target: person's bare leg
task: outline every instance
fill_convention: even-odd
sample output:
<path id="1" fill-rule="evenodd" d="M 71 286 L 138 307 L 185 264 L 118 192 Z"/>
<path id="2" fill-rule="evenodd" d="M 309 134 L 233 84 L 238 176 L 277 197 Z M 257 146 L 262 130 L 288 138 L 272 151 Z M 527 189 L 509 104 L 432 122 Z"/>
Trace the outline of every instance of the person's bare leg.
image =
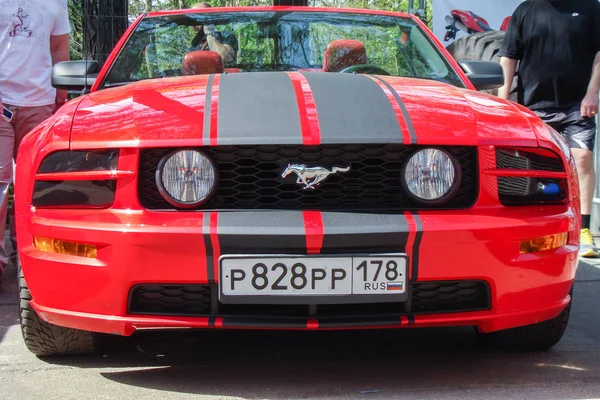
<path id="1" fill-rule="evenodd" d="M 581 199 L 581 213 L 584 215 L 590 215 L 591 213 L 592 204 L 595 187 L 595 177 L 593 153 L 592 151 L 585 149 L 576 149 L 571 149 L 577 166 Z"/>
<path id="2" fill-rule="evenodd" d="M 15 135 L 14 127 L 12 123 L 0 118 L 0 283 L 2 280 L 3 269 L 7 266 L 9 259 L 5 244 L 5 231 L 8 203 L 8 195 L 9 187 L 12 182 L 13 166 L 13 150 Z M 12 107 L 11 111 L 16 111 Z"/>

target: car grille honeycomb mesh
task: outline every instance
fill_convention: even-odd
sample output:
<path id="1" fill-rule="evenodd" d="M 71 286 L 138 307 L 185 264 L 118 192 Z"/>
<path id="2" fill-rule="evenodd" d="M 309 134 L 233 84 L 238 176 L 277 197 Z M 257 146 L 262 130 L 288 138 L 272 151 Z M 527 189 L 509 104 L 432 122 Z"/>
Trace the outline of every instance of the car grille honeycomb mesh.
<path id="1" fill-rule="evenodd" d="M 404 191 L 401 184 L 402 168 L 409 156 L 420 148 L 393 144 L 346 144 L 340 145 L 302 146 L 294 145 L 221 146 L 200 148 L 214 161 L 219 174 L 218 187 L 213 197 L 197 209 L 289 209 L 293 210 L 316 209 L 326 211 L 397 211 L 429 208 L 448 209 L 462 209 L 471 207 L 475 203 L 478 193 L 477 155 L 475 147 L 450 147 L 446 148 L 457 160 L 461 168 L 461 184 L 455 196 L 444 204 L 436 206 L 425 206 L 414 201 Z M 145 208 L 155 210 L 176 208 L 164 200 L 156 185 L 155 176 L 160 159 L 174 149 L 142 149 L 140 158 L 139 191 L 140 202 Z M 321 166 L 328 168 L 351 166 L 350 172 L 333 174 L 315 190 L 304 190 L 296 182 L 297 177 L 293 174 L 284 179 L 280 176 L 287 165 L 292 163 Z"/>
<path id="2" fill-rule="evenodd" d="M 464 281 L 462 282 L 443 282 L 419 283 L 413 285 L 412 300 L 412 307 L 414 312 L 442 312 L 473 308 L 485 308 L 489 301 L 488 297 L 489 295 L 486 284 L 478 281 Z"/>
<path id="3" fill-rule="evenodd" d="M 489 285 L 483 281 L 442 281 L 438 282 L 411 283 L 410 310 L 405 309 L 406 303 L 342 304 L 317 305 L 316 314 L 310 314 L 307 305 L 243 305 L 218 303 L 215 285 L 172 285 L 143 284 L 134 286 L 130 292 L 128 310 L 129 314 L 187 316 L 208 316 L 291 317 L 333 317 L 393 315 L 476 311 L 490 309 L 490 296 Z"/>
<path id="4" fill-rule="evenodd" d="M 141 285 L 133 288 L 130 295 L 129 306 L 129 312 L 137 314 L 178 315 L 185 314 L 201 314 L 210 312 L 211 292 L 209 287 L 200 285 Z"/>

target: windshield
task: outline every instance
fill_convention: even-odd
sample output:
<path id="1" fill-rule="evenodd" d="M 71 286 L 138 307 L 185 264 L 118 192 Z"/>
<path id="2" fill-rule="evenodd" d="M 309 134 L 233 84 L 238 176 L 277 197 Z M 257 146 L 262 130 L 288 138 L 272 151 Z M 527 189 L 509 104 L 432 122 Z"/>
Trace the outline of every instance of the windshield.
<path id="1" fill-rule="evenodd" d="M 220 43 L 229 47 L 230 55 L 223 57 L 225 72 L 300 71 L 347 72 L 433 79 L 463 87 L 461 80 L 419 26 L 411 19 L 392 16 L 352 13 L 294 11 L 245 12 L 210 12 L 151 17 L 142 20 L 115 61 L 103 85 L 113 86 L 141 80 L 185 75 L 184 60 L 188 53 L 209 50 L 204 26 L 219 39 Z"/>

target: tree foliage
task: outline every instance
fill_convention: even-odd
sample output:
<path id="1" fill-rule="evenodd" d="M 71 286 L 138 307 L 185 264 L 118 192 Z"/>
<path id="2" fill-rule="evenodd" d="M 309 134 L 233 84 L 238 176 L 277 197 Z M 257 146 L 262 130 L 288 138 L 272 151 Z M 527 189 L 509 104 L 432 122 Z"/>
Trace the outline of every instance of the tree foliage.
<path id="1" fill-rule="evenodd" d="M 340 8 L 360 8 L 407 12 L 408 10 L 408 0 L 309 0 L 309 6 L 331 7 Z M 129 0 L 130 15 L 138 15 L 146 10 L 149 11 L 188 8 L 201 0 Z M 268 6 L 273 4 L 273 0 L 206 0 L 206 2 L 213 6 L 255 6 L 264 5 Z M 428 1 L 425 13 L 428 24 L 432 15 L 431 8 L 432 1 Z"/>
<path id="2" fill-rule="evenodd" d="M 309 6 L 316 6 L 342 8 L 358 8 L 375 9 L 406 12 L 408 9 L 408 0 L 309 0 Z M 71 59 L 83 59 L 83 2 L 87 0 L 68 0 L 68 8 L 72 28 L 71 39 Z M 143 12 L 151 11 L 188 8 L 201 0 L 121 0 L 128 1 L 129 22 Z M 272 0 L 207 0 L 205 1 L 213 6 L 249 6 L 270 5 L 274 4 Z M 427 9 L 425 10 L 426 22 L 431 28 L 431 5 L 432 1 L 427 1 Z"/>

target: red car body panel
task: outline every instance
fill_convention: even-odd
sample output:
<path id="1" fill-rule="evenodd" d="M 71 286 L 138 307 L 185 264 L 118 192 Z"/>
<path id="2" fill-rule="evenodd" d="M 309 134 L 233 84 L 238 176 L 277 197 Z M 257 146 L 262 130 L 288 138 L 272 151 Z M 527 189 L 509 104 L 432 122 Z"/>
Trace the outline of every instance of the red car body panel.
<path id="1" fill-rule="evenodd" d="M 127 39 L 123 36 L 90 94 L 68 103 L 44 125 L 24 139 L 18 157 L 16 201 L 19 249 L 23 270 L 33 297 L 32 305 L 44 320 L 58 325 L 92 331 L 129 335 L 140 329 L 191 328 L 270 329 L 353 329 L 473 325 L 485 333 L 543 321 L 557 316 L 568 303 L 576 270 L 580 220 L 578 186 L 572 156 L 534 114 L 512 103 L 477 92 L 436 38 L 430 37 L 468 87 L 461 89 L 437 82 L 407 78 L 346 76 L 344 81 L 375 85 L 389 101 L 401 134 L 394 143 L 416 146 L 477 146 L 478 193 L 474 206 L 460 210 L 424 210 L 360 215 L 316 210 L 239 211 L 215 210 L 188 212 L 154 211 L 143 207 L 138 194 L 140 160 L 143 149 L 276 143 L 280 139 L 289 144 L 313 146 L 340 142 L 328 133 L 322 116 L 331 109 L 318 102 L 310 82 L 318 73 L 285 72 L 298 107 L 299 135 L 279 138 L 262 132 L 226 130 L 220 117 L 232 86 L 232 75 L 194 76 L 145 81 L 107 90 L 98 90 L 112 63 Z M 425 314 L 402 313 L 390 320 L 353 320 L 335 324 L 320 318 L 297 319 L 293 325 L 276 319 L 247 321 L 234 315 L 188 316 L 139 315 L 128 312 L 129 292 L 136 284 L 219 284 L 219 255 L 282 250 L 274 242 L 300 237 L 291 250 L 308 255 L 349 253 L 358 249 L 362 240 L 377 243 L 382 249 L 399 248 L 409 256 L 409 280 L 413 283 L 471 280 L 486 281 L 490 289 L 490 308 L 481 311 Z M 50 152 L 68 150 L 120 149 L 117 171 L 45 175 L 45 180 L 115 179 L 116 185 L 114 202 L 110 208 L 65 209 L 33 207 L 31 199 L 39 165 Z M 496 164 L 497 146 L 552 150 L 560 158 L 567 172 L 544 172 L 543 177 L 568 178 L 569 194 L 568 203 L 534 207 L 506 207 L 499 203 L 498 176 L 523 176 L 523 171 L 499 171 Z M 86 258 L 41 252 L 33 245 L 33 235 L 97 245 L 98 258 Z M 520 254 L 520 241 L 568 231 L 568 245 L 540 253 Z M 335 9 L 335 12 L 401 15 L 378 11 Z M 227 8 L 231 11 L 279 10 L 275 8 Z M 395 243 L 395 234 L 405 235 L 404 243 Z M 310 8 L 311 13 L 333 10 Z M 283 221 L 275 230 L 271 221 Z M 263 238 L 259 244 L 251 240 L 254 236 Z M 302 7 L 284 9 L 307 11 Z M 243 100 L 243 93 L 234 97 Z"/>
<path id="2" fill-rule="evenodd" d="M 218 112 L 213 101 L 211 111 L 205 108 L 207 76 L 193 76 L 177 78 L 168 78 L 157 81 L 144 81 L 108 91 L 101 91 L 85 98 L 81 101 L 72 130 L 72 149 L 84 149 L 100 147 L 155 147 L 163 145 L 167 139 L 171 145 L 182 146 L 215 145 L 219 143 L 218 124 L 211 124 L 212 132 L 203 132 L 205 113 L 209 113 L 214 120 Z M 498 143 L 499 137 L 504 145 L 538 146 L 538 140 L 524 111 L 519 113 L 513 104 L 469 90 L 464 90 L 432 81 L 404 78 L 388 78 L 383 78 L 391 85 L 402 99 L 412 121 L 418 144 L 459 145 L 476 145 Z M 291 81 L 298 80 L 297 97 L 302 101 L 300 110 L 304 145 L 321 144 L 315 102 L 309 86 L 302 82 L 303 77 L 300 73 L 290 72 Z M 406 122 L 400 107 L 394 104 L 400 125 L 405 128 Z M 227 138 L 231 142 L 242 139 L 253 132 L 243 132 L 239 136 Z M 176 130 L 165 130 L 162 125 L 151 123 L 157 120 L 166 125 L 177 126 Z M 212 84 L 214 96 L 218 90 L 218 80 Z M 443 125 L 430 123 L 431 119 L 446 121 Z M 404 144 L 410 142 L 406 129 L 402 129 L 405 133 Z M 429 109 L 428 113 L 421 112 L 425 108 Z"/>

